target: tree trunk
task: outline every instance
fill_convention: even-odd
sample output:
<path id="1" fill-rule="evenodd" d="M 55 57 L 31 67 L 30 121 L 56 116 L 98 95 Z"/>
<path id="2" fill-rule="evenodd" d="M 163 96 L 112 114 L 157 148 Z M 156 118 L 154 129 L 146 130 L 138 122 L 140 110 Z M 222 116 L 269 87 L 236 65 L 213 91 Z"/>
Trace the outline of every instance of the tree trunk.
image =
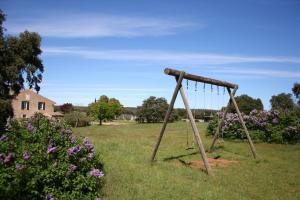
<path id="1" fill-rule="evenodd" d="M 102 119 L 99 120 L 100 125 L 102 125 Z"/>

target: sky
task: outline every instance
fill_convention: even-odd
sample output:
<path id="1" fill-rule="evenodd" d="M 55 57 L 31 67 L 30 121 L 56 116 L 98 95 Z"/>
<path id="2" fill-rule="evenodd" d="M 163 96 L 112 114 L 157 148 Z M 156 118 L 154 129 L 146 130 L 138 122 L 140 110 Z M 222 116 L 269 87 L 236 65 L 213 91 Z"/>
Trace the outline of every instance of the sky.
<path id="1" fill-rule="evenodd" d="M 169 102 L 176 84 L 174 77 L 164 75 L 164 69 L 168 67 L 199 75 L 234 83 L 240 85 L 236 95 L 246 94 L 252 97 L 261 99 L 265 109 L 270 109 L 269 101 L 272 95 L 276 95 L 283 92 L 290 93 L 294 83 L 300 81 L 300 0 L 250 0 L 204 1 L 196 0 L 176 1 L 138 0 L 118 1 L 112 0 L 108 1 L 92 0 L 87 1 L 77 0 L 53 0 L 49 1 L 35 0 L 0 0 L 0 7 L 7 15 L 5 26 L 7 35 L 16 35 L 25 30 L 37 32 L 42 36 L 41 48 L 43 52 L 41 56 L 45 68 L 40 94 L 54 100 L 58 105 L 69 102 L 75 105 L 86 106 L 100 96 L 105 95 L 119 99 L 124 106 L 137 106 L 150 96 L 165 97 Z M 192 108 L 218 109 L 228 101 L 228 94 L 224 93 L 224 88 L 206 85 L 189 81 L 187 89 L 185 80 L 183 84 L 186 91 Z M 175 107 L 184 107 L 180 96 L 176 102 Z"/>

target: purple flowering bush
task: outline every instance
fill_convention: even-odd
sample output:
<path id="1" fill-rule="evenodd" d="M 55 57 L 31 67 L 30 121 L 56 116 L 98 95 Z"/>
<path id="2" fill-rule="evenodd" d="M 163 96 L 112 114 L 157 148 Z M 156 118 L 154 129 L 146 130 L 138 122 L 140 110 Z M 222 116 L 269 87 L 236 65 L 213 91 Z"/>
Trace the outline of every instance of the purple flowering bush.
<path id="1" fill-rule="evenodd" d="M 102 197 L 101 189 L 104 183 L 104 177 L 103 167 L 98 154 L 94 151 L 94 147 L 87 138 L 81 138 L 75 137 L 70 129 L 64 124 L 49 120 L 41 116 L 37 116 L 26 122 L 18 123 L 14 122 L 14 125 L 8 130 L 0 134 L 0 199 L 57 199 L 94 199 Z"/>
<path id="2" fill-rule="evenodd" d="M 300 120 L 300 114 L 298 110 L 291 111 L 288 113 L 280 113 L 277 111 L 258 111 L 254 109 L 247 115 L 242 113 L 243 119 L 247 127 L 250 132 L 252 138 L 256 140 L 260 140 L 265 142 L 280 143 L 297 143 L 300 139 L 300 128 L 299 124 Z M 224 138 L 237 139 L 246 139 L 242 126 L 236 113 L 228 113 L 223 124 L 221 128 L 222 134 Z M 207 132 L 210 136 L 215 132 L 218 125 L 218 117 L 217 116 L 209 123 Z M 222 116 L 224 113 L 217 113 Z"/>

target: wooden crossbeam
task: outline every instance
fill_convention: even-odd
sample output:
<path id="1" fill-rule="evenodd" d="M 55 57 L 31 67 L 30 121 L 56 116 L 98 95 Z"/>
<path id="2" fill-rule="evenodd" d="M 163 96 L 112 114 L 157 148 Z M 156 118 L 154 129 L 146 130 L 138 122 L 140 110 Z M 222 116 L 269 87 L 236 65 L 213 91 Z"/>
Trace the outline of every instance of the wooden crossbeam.
<path id="1" fill-rule="evenodd" d="M 238 88 L 238 85 L 231 83 L 225 82 L 227 81 L 222 81 L 205 77 L 191 74 L 185 73 L 183 78 L 186 79 L 194 81 L 206 83 L 214 85 L 221 86 L 234 89 L 234 88 Z M 176 69 L 166 68 L 164 71 L 165 74 L 172 76 L 179 77 L 181 71 L 175 70 Z"/>

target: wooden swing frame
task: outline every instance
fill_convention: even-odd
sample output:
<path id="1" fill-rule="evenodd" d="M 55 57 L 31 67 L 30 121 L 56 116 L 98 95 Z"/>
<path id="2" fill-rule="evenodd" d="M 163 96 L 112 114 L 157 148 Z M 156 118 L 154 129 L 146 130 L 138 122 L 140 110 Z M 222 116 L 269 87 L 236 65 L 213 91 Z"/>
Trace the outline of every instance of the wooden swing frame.
<path id="1" fill-rule="evenodd" d="M 179 71 L 174 69 L 167 68 L 163 71 L 167 75 L 174 76 L 177 82 L 170 104 L 164 119 L 164 121 L 153 152 L 151 157 L 151 161 L 154 161 L 156 154 L 163 136 L 176 99 L 179 91 L 180 93 L 192 127 L 194 135 L 194 139 L 196 140 L 206 171 L 208 175 L 212 175 L 212 171 L 210 166 L 208 162 L 207 156 L 197 127 L 191 110 L 189 104 L 188 99 L 182 86 L 182 80 L 185 79 L 209 84 L 219 86 L 226 87 L 230 98 L 221 120 L 219 121 L 217 129 L 214 135 L 213 140 L 210 146 L 209 151 L 211 152 L 213 149 L 217 139 L 218 139 L 221 128 L 223 124 L 228 111 L 229 106 L 233 103 L 235 109 L 238 115 L 240 122 L 242 125 L 248 141 L 253 157 L 256 158 L 256 151 L 246 126 L 234 97 L 235 94 L 238 88 L 238 85 L 218 80 L 200 76 L 187 73 L 183 71 Z"/>

